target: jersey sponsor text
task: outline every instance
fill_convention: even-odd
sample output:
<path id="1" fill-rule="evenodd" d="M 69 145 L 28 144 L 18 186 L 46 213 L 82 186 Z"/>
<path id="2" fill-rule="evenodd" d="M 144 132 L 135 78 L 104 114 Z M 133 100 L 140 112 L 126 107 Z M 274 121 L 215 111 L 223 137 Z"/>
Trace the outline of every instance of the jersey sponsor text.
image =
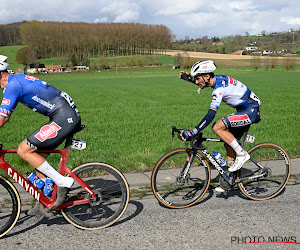
<path id="1" fill-rule="evenodd" d="M 31 98 L 31 99 L 50 109 L 51 111 L 55 106 L 55 104 L 51 104 L 48 100 L 48 102 L 40 98 L 36 95 Z"/>

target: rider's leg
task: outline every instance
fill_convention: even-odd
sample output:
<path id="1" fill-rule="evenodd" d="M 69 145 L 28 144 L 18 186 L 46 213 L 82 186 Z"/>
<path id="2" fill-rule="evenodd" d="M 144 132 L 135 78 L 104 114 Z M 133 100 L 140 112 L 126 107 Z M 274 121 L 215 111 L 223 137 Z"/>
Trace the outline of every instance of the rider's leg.
<path id="1" fill-rule="evenodd" d="M 236 153 L 235 152 L 232 148 L 231 146 L 230 146 L 226 143 L 224 143 L 225 151 L 226 149 L 227 159 L 227 163 L 228 167 L 229 165 L 231 166 L 236 157 Z"/>
<path id="2" fill-rule="evenodd" d="M 36 168 L 37 171 L 42 172 L 43 176 L 47 176 L 54 181 L 57 186 L 70 188 L 72 185 L 74 181 L 74 179 L 70 177 L 65 177 L 60 174 L 51 166 L 49 164 L 41 154 L 35 153 L 36 149 L 33 148 L 27 145 L 25 141 L 24 141 L 22 142 L 21 142 L 18 148 L 17 152 L 20 157 Z"/>
<path id="3" fill-rule="evenodd" d="M 218 120 L 214 126 L 213 128 L 213 132 L 217 135 L 234 150 L 237 156 L 241 155 L 245 155 L 246 153 L 235 138 L 232 133 L 227 130 L 225 124 L 221 121 L 223 120 Z"/>
<path id="4" fill-rule="evenodd" d="M 247 152 L 243 150 L 243 149 L 235 138 L 232 133 L 228 131 L 225 125 L 222 120 L 220 120 L 216 122 L 217 123 L 213 126 L 213 130 L 216 135 L 217 135 L 234 150 L 236 154 L 236 158 L 234 164 L 228 169 L 231 173 L 232 172 L 236 171 L 242 167 L 242 166 L 250 157 Z"/>

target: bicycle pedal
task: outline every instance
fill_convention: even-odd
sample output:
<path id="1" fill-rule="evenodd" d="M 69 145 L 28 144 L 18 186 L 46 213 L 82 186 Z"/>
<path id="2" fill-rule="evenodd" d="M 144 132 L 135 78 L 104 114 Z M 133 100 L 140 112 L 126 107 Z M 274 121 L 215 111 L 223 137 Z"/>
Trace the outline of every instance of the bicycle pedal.
<path id="1" fill-rule="evenodd" d="M 45 216 L 45 217 L 50 219 L 55 217 L 58 213 L 58 211 L 52 211 L 51 209 L 43 208 L 41 209 L 40 210 L 41 214 Z"/>

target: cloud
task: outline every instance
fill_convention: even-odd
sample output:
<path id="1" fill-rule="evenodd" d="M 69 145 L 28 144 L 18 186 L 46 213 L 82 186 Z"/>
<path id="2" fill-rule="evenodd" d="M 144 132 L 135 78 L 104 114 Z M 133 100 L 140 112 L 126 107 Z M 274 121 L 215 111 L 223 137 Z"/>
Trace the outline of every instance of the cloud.
<path id="1" fill-rule="evenodd" d="M 94 23 L 101 22 L 131 22 L 151 24 L 161 24 L 165 25 L 171 29 L 178 39 L 187 36 L 191 38 L 195 38 L 207 35 L 210 37 L 215 36 L 221 37 L 224 36 L 249 33 L 254 34 L 258 33 L 264 30 L 268 32 L 275 31 L 286 31 L 291 28 L 298 29 L 300 24 L 299 16 L 300 8 L 299 0 L 266 0 L 262 1 L 250 0 L 245 0 L 241 1 L 237 0 L 184 0 L 112 0 L 93 0 L 85 1 L 63 0 L 54 0 L 50 1 L 42 0 L 31 0 L 29 5 L 28 1 L 20 0 L 10 0 L 8 5 L 1 5 L 0 12 L 0 24 L 4 24 L 26 20 L 53 21 L 84 22 Z"/>
<path id="2" fill-rule="evenodd" d="M 160 8 L 156 9 L 155 16 L 171 16 L 184 15 L 188 15 L 197 11 L 201 10 L 202 8 L 205 9 L 205 3 L 202 1 L 187 0 L 183 1 L 170 1 L 172 2 L 166 1 L 162 1 L 169 3 L 164 5 L 166 6 L 159 4 Z"/>
<path id="3" fill-rule="evenodd" d="M 298 17 L 282 17 L 280 20 L 280 22 L 282 22 L 292 25 L 300 25 L 300 18 Z"/>
<path id="4" fill-rule="evenodd" d="M 98 19 L 99 18 L 94 19 L 94 23 L 104 23 L 108 22 L 108 18 L 106 17 L 105 17 Z"/>
<path id="5" fill-rule="evenodd" d="M 139 5 L 133 2 L 129 1 L 110 1 L 112 2 L 106 4 L 99 9 L 99 12 L 110 16 L 112 20 L 112 22 L 134 22 L 139 20 L 140 10 Z"/>
<path id="6" fill-rule="evenodd" d="M 239 11 L 247 11 L 255 9 L 255 5 L 250 1 L 244 1 L 242 2 L 238 1 L 232 1 L 234 2 L 229 2 L 228 6 L 230 10 L 231 9 Z"/>

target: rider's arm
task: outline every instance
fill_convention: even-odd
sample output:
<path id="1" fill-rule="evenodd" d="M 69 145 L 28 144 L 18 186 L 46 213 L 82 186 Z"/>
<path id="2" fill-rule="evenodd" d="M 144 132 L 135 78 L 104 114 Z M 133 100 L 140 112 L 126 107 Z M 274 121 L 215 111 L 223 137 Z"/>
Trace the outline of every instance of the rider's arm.
<path id="1" fill-rule="evenodd" d="M 18 102 L 18 99 L 22 92 L 22 89 L 18 81 L 14 80 L 8 83 L 5 88 L 3 94 L 3 98 L 0 107 L 0 127 L 2 127 L 9 120 L 12 113 L 16 107 Z"/>
<path id="2" fill-rule="evenodd" d="M 209 109 L 208 113 L 206 115 L 196 127 L 192 130 L 188 130 L 182 131 L 182 132 L 181 136 L 183 140 L 189 140 L 195 136 L 198 133 L 202 130 L 209 125 L 214 118 L 216 113 L 216 110 L 213 109 Z"/>
<path id="3" fill-rule="evenodd" d="M 209 125 L 214 118 L 215 118 L 216 110 L 212 109 L 209 109 L 207 114 L 206 115 L 195 128 L 195 129 L 192 131 L 196 134 L 202 130 Z"/>
<path id="4" fill-rule="evenodd" d="M 11 112 L 8 116 L 7 114 L 7 117 L 0 116 L 0 128 L 6 123 L 9 121 L 11 114 Z"/>
<path id="5" fill-rule="evenodd" d="M 223 89 L 224 88 L 216 88 L 212 93 L 212 100 L 209 109 L 208 113 L 206 115 L 201 121 L 195 128 L 194 130 L 195 134 L 207 127 L 215 117 L 215 115 L 222 101 L 222 98 L 224 94 Z"/>

